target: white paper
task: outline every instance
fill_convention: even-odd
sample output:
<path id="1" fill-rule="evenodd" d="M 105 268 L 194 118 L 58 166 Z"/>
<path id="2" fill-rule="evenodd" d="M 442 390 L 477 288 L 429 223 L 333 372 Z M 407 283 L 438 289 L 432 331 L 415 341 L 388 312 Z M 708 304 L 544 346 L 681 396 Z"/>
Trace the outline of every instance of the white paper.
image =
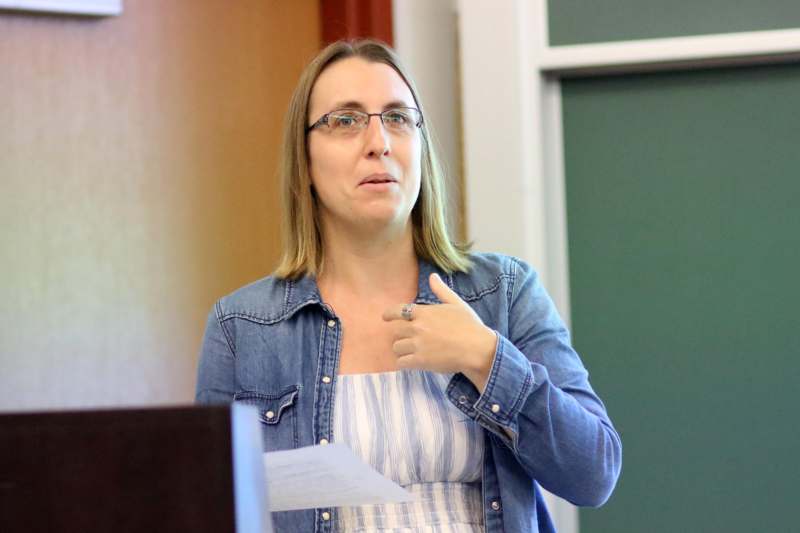
<path id="1" fill-rule="evenodd" d="M 364 463 L 344 444 L 327 444 L 264 454 L 270 511 L 278 511 L 402 502 L 415 499 L 411 494 Z"/>

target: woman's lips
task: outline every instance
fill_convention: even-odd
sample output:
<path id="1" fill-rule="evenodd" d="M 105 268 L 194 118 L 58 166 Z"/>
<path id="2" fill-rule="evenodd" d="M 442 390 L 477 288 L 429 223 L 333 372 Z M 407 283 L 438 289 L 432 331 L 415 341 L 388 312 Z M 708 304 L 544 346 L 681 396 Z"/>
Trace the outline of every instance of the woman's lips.
<path id="1" fill-rule="evenodd" d="M 384 181 L 380 182 L 364 182 L 358 187 L 369 192 L 383 192 L 391 190 L 398 186 L 396 181 Z"/>
<path id="2" fill-rule="evenodd" d="M 388 185 L 393 183 L 397 183 L 397 181 L 391 174 L 385 173 L 375 173 L 368 176 L 361 181 L 359 185 L 361 186 L 366 185 L 374 186 L 377 185 Z"/>

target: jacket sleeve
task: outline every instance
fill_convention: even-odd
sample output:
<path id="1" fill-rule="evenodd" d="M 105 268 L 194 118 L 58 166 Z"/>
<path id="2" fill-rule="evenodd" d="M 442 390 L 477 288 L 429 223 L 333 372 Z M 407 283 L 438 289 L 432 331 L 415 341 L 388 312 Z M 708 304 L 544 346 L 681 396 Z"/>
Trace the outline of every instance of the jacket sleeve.
<path id="1" fill-rule="evenodd" d="M 550 298 L 529 265 L 513 260 L 513 273 L 510 277 L 508 339 L 498 333 L 498 342 L 489 378 L 482 394 L 461 374 L 456 374 L 447 390 L 451 401 L 511 449 L 522 469 L 549 491 L 579 506 L 600 506 L 610 497 L 621 471 L 621 443 L 601 401 L 589 384 L 587 372 L 570 342 L 570 337 Z"/>
<path id="2" fill-rule="evenodd" d="M 226 404 L 233 402 L 234 390 L 234 350 L 223 328 L 220 318 L 220 304 L 216 303 L 209 314 L 199 358 L 195 402 L 199 404 Z"/>

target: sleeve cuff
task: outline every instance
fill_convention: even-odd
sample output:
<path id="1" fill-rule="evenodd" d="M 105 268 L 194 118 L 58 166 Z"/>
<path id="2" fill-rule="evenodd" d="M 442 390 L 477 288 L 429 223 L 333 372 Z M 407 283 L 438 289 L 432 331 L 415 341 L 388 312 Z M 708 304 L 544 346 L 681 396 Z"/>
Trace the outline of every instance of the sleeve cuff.
<path id="1" fill-rule="evenodd" d="M 460 410 L 506 440 L 511 432 L 515 437 L 518 432 L 517 415 L 534 385 L 534 373 L 530 361 L 504 337 L 498 334 L 497 347 L 488 379 L 483 393 L 479 394 L 477 388 L 462 374 L 456 374 L 447 388 L 448 397 Z"/>

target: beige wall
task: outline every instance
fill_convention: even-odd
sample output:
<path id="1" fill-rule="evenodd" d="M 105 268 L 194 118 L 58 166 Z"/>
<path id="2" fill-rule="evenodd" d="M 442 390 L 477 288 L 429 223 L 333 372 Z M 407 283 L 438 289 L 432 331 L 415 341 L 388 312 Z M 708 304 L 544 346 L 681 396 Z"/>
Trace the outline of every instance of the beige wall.
<path id="1" fill-rule="evenodd" d="M 0 13 L 0 410 L 179 403 L 192 401 L 197 353 L 208 308 L 218 296 L 268 273 L 278 255 L 278 208 L 275 172 L 282 117 L 291 90 L 303 65 L 319 48 L 319 17 L 317 0 L 129 0 L 121 17 L 99 19 Z"/>

